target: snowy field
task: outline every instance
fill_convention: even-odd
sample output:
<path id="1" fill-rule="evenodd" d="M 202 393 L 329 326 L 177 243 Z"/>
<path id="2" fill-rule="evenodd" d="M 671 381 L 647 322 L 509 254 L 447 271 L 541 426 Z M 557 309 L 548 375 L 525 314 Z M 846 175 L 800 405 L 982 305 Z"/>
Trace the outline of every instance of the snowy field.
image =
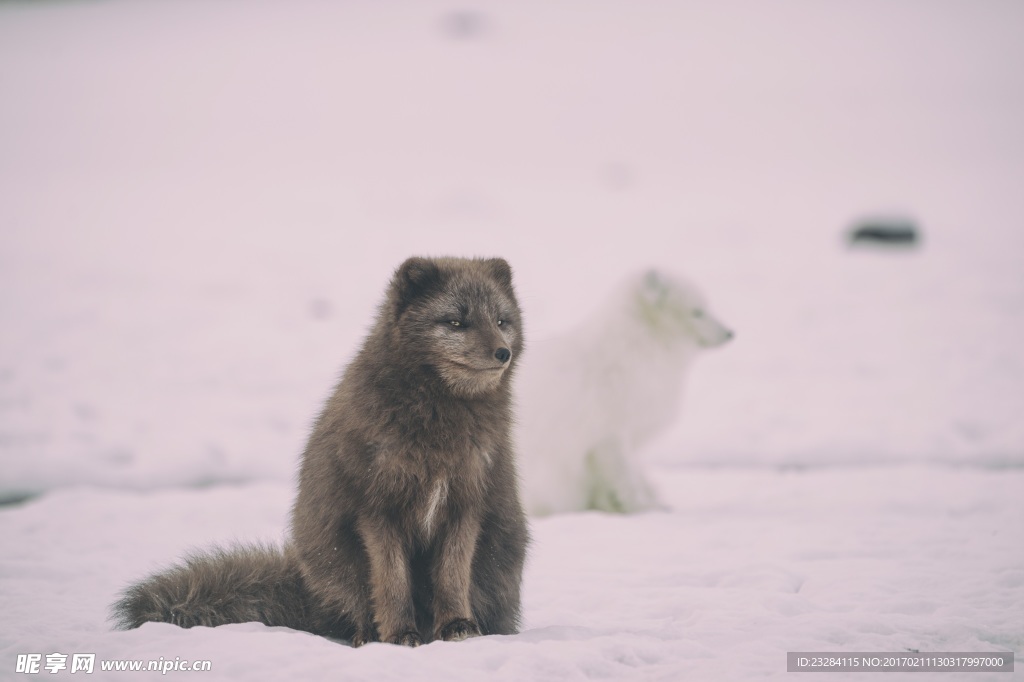
<path id="1" fill-rule="evenodd" d="M 99 659 L 209 659 L 204 679 L 733 680 L 787 676 L 785 651 L 1013 651 L 1024 667 L 1024 122 L 1024 5 L 1014 2 L 561 2 L 203 2 L 0 2 L 0 501 L 0 679 L 13 678 L 17 653 L 94 652 Z M 279 540 L 284 532 L 297 458 L 314 415 L 365 332 L 393 267 L 412 254 L 502 255 L 514 266 L 530 346 L 576 327 L 630 272 L 653 265 L 697 281 L 736 339 L 696 359 L 675 424 L 641 454 L 667 510 L 630 517 L 580 512 L 533 520 L 521 634 L 406 650 L 380 644 L 354 649 L 300 633 L 252 624 L 186 631 L 154 623 L 128 633 L 110 632 L 106 607 L 126 584 L 209 542 Z M 848 249 L 843 232 L 860 217 L 909 215 L 921 225 L 923 244 L 911 250 Z M 910 679 L 1010 679 L 1019 673 L 921 675 Z"/>
<path id="2" fill-rule="evenodd" d="M 534 542 L 524 582 L 524 628 L 521 635 L 435 643 L 412 651 L 381 643 L 355 649 L 307 634 L 255 623 L 189 630 L 152 622 L 132 632 L 108 632 L 102 618 L 113 594 L 130 579 L 166 565 L 168 558 L 212 542 L 280 539 L 292 493 L 290 485 L 265 483 L 200 490 L 166 490 L 146 494 L 130 491 L 64 490 L 0 516 L 0 531 L 5 539 L 4 576 L 3 677 L 13 670 L 16 653 L 94 653 L 103 660 L 210 660 L 213 668 L 202 679 L 483 680 L 736 680 L 786 676 L 786 651 L 1016 651 L 1021 668 L 1024 567 L 1021 562 L 1020 523 L 1024 515 L 1024 472 L 907 467 L 784 473 L 754 470 L 697 470 L 667 475 L 662 479 L 672 511 L 627 517 L 589 513 L 554 516 L 532 523 Z M 919 675 L 910 679 L 1001 680 L 1009 673 Z M 859 679 L 859 674 L 830 673 L 810 679 Z"/>

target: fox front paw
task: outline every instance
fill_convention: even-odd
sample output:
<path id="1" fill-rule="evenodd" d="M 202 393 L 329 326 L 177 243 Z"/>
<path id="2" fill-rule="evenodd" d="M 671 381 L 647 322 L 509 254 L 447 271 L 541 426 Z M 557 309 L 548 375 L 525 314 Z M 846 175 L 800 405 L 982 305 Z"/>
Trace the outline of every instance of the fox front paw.
<path id="1" fill-rule="evenodd" d="M 481 632 L 476 623 L 471 620 L 465 619 L 457 619 L 450 622 L 438 630 L 437 638 L 446 641 L 461 641 L 473 637 L 480 636 Z"/>
<path id="2" fill-rule="evenodd" d="M 407 631 L 389 637 L 386 641 L 392 644 L 413 647 L 417 647 L 423 644 L 422 639 L 418 633 L 414 631 Z"/>
<path id="3" fill-rule="evenodd" d="M 365 644 L 379 641 L 379 637 L 376 628 L 361 628 L 351 637 L 351 643 L 353 647 L 359 647 Z"/>

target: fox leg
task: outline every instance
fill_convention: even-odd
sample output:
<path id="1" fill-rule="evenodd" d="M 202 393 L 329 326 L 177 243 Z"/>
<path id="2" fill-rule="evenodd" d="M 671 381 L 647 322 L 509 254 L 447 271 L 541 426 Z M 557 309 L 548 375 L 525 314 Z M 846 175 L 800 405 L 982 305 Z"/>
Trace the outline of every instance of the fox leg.
<path id="1" fill-rule="evenodd" d="M 470 600 L 473 558 L 480 529 L 480 522 L 474 518 L 461 518 L 454 522 L 452 528 L 441 540 L 430 575 L 434 586 L 434 638 L 450 641 L 457 641 L 481 634 L 479 626 L 473 619 Z"/>
<path id="2" fill-rule="evenodd" d="M 382 641 L 409 646 L 417 646 L 423 643 L 417 628 L 411 589 L 410 557 L 397 530 L 386 523 L 362 521 L 358 525 L 359 533 L 366 548 L 369 559 L 370 579 L 370 590 L 374 609 L 374 621 Z"/>

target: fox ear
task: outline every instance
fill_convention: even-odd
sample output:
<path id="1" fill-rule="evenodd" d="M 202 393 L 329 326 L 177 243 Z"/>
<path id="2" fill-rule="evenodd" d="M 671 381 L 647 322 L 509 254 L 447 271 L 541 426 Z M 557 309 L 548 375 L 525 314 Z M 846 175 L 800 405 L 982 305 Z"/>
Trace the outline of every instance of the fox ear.
<path id="1" fill-rule="evenodd" d="M 512 271 L 510 266 L 507 261 L 501 258 L 491 258 L 484 261 L 494 278 L 504 287 L 510 290 L 512 289 Z"/>
<path id="2" fill-rule="evenodd" d="M 392 281 L 392 289 L 397 307 L 399 313 L 407 307 L 412 301 L 434 289 L 440 284 L 441 274 L 436 262 L 426 258 L 416 257 L 410 257 L 397 270 Z"/>

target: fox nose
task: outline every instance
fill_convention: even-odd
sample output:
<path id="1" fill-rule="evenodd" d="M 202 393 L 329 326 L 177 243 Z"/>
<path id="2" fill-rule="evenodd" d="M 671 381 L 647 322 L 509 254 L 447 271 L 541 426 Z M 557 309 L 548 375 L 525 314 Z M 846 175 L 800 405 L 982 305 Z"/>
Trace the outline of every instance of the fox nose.
<path id="1" fill-rule="evenodd" d="M 495 353 L 495 358 L 499 360 L 502 364 L 506 362 L 511 358 L 511 351 L 504 347 L 498 349 Z"/>

